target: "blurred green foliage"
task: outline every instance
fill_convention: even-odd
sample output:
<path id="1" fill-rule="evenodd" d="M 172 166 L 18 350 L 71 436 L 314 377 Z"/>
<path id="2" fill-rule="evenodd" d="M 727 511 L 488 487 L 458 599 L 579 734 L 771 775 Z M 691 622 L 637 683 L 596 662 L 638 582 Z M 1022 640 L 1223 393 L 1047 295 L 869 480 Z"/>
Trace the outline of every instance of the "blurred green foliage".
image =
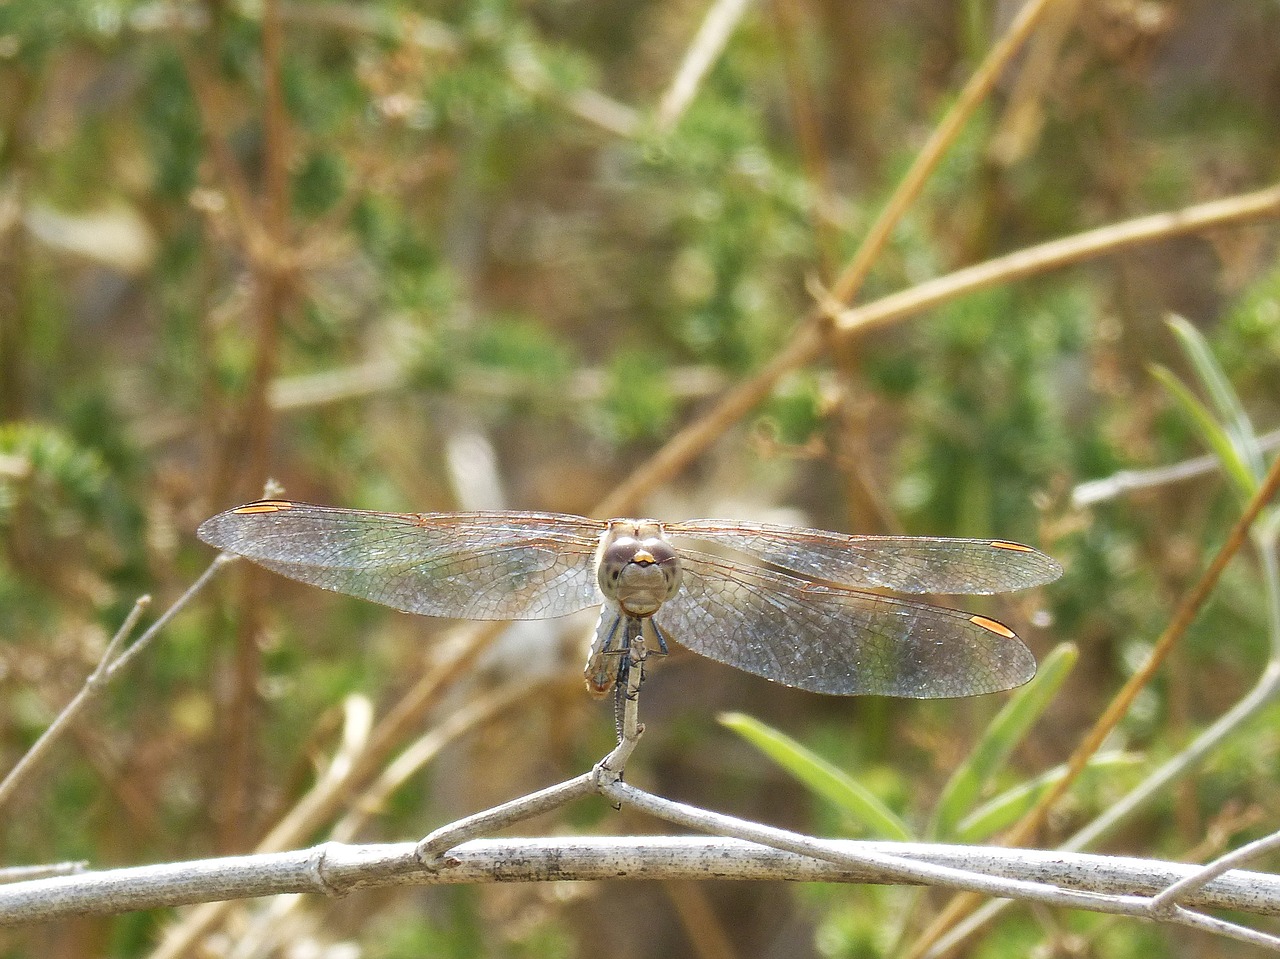
<path id="1" fill-rule="evenodd" d="M 1000 4 L 937 6 L 786 0 L 751 7 L 673 128 L 655 110 L 696 32 L 706 5 L 570 0 L 247 4 L 12 0 L 0 4 L 0 663 L 0 765 L 8 769 L 79 686 L 139 593 L 170 603 L 211 558 L 192 533 L 202 517 L 258 493 L 270 475 L 297 498 L 382 509 L 455 509 L 492 484 L 510 507 L 586 511 L 733 383 L 774 358 L 851 253 L 1002 24 Z M 1280 277 L 1273 224 L 1156 245 L 959 298 L 831 349 L 818 365 L 796 372 L 646 507 L 702 514 L 785 512 L 817 527 L 1023 538 L 1054 553 L 1068 574 L 1045 594 L 989 604 L 1021 626 L 1038 655 L 1071 641 L 1081 659 L 1041 721 L 1002 745 L 996 767 L 947 814 L 948 830 L 981 799 L 1048 774 L 1137 663 L 1239 509 L 1230 486 L 1215 475 L 1075 507 L 1076 483 L 1203 453 L 1203 439 L 1148 371 L 1154 364 L 1222 421 L 1165 314 L 1186 316 L 1259 431 L 1280 414 Z M 270 579 L 253 604 L 237 571 L 185 612 L 14 800 L 0 829 L 7 862 L 141 863 L 248 848 L 302 794 L 334 751 L 343 696 L 358 692 L 385 711 L 430 664 L 441 627 Z M 1039 49 L 1044 74 L 1016 69 L 966 128 L 875 266 L 863 301 L 1034 243 L 1150 212 L 1266 185 L 1275 175 L 1280 9 L 1244 1 L 1226 7 L 1082 3 L 1062 42 Z M 913 827 L 925 823 L 1001 704 L 820 701 L 676 656 L 653 672 L 636 775 L 664 793 L 801 829 L 841 831 L 848 823 L 711 721 L 717 710 L 748 711 Z M 686 951 L 687 940 L 664 896 L 605 889 L 361 894 L 359 908 L 315 906 L 317 943 L 357 942 L 365 955 L 591 955 L 623 900 L 648 923 L 643 955 Z M 567 680 L 562 695 L 456 747 L 391 801 L 366 838 L 412 837 L 447 819 L 577 772 L 607 747 L 610 721 Z M 1162 761 L 1248 689 L 1267 653 L 1267 615 L 1255 568 L 1242 562 L 1120 733 L 1119 748 Z M 1259 720 L 1124 834 L 1126 849 L 1178 857 L 1210 835 L 1234 844 L 1274 827 L 1275 724 Z M 824 887 L 783 893 L 735 888 L 714 903 L 742 955 L 784 930 L 805 929 L 795 955 L 882 956 L 911 901 L 896 890 Z M 166 916 L 126 916 L 0 936 L 0 955 L 143 955 Z M 1051 934 L 1110 958 L 1169 951 L 1163 930 L 1071 913 Z M 1096 769 L 1054 827 L 1064 834 L 1131 787 L 1141 769 Z M 478 667 L 476 685 L 531 656 L 573 675 L 576 633 Z M 979 955 L 1026 955 L 1051 933 L 1017 914 L 983 944 Z M 637 825 L 601 809 L 569 812 L 574 827 L 612 831 Z M 282 16 L 281 60 L 264 63 L 263 10 Z M 456 450 L 473 434 L 492 452 L 492 476 Z M 270 112 L 274 77 L 285 113 Z"/>

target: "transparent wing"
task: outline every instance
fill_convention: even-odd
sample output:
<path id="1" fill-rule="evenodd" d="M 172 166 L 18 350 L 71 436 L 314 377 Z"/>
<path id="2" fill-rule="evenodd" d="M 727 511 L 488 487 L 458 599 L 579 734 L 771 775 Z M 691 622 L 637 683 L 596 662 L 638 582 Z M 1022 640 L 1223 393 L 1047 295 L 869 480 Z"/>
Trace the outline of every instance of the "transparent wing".
<path id="1" fill-rule="evenodd" d="M 1027 588 L 1053 581 L 1061 575 L 1062 567 L 1049 556 L 1022 544 L 993 540 L 892 536 L 855 536 L 785 526 L 717 520 L 695 520 L 663 526 L 670 537 L 687 537 L 738 551 L 765 563 L 826 582 L 852 586 L 880 587 L 908 593 L 987 594 Z"/>
<path id="2" fill-rule="evenodd" d="M 602 602 L 596 580 L 595 552 L 604 524 L 581 517 L 527 512 L 496 512 L 404 514 L 352 510 L 274 500 L 250 504 L 216 515 L 198 527 L 201 540 L 301 582 L 363 598 L 407 612 L 446 617 L 485 620 L 532 619 L 561 616 Z"/>
<path id="3" fill-rule="evenodd" d="M 1035 673 L 1035 658 L 1010 629 L 993 620 L 959 611 L 837 587 L 810 584 L 781 573 L 742 568 L 709 556 L 685 553 L 681 590 L 658 611 L 654 621 L 679 643 L 707 657 L 784 684 L 816 692 L 841 695 L 870 694 L 920 698 L 942 698 L 975 695 L 1011 688 L 1027 682 Z"/>

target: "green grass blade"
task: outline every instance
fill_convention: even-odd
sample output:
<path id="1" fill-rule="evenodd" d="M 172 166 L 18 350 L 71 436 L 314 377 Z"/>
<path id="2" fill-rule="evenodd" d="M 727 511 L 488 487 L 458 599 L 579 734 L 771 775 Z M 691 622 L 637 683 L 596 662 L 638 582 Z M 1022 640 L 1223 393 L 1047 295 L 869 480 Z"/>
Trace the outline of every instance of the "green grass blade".
<path id="1" fill-rule="evenodd" d="M 1041 663 L 1036 676 L 1031 682 L 1017 690 L 989 725 L 966 759 L 955 771 L 942 791 L 929 831 L 929 838 L 941 841 L 950 840 L 957 822 L 975 806 L 983 792 L 1003 767 L 1012 751 L 1047 708 L 1078 659 L 1078 651 L 1074 644 L 1063 643 L 1054 648 Z"/>
<path id="2" fill-rule="evenodd" d="M 1188 357 L 1217 414 L 1218 419 L 1243 463 L 1248 467 L 1256 486 L 1265 474 L 1265 462 L 1252 424 L 1234 389 L 1202 334 L 1190 323 L 1180 316 L 1172 315 L 1168 320 L 1169 326 Z"/>
<path id="3" fill-rule="evenodd" d="M 1161 366 L 1152 366 L 1151 372 L 1173 399 L 1186 419 L 1200 435 L 1204 443 L 1221 463 L 1229 479 L 1243 498 L 1247 501 L 1256 489 L 1257 480 L 1223 427 L 1213 417 L 1206 406 L 1169 370 Z"/>
<path id="4" fill-rule="evenodd" d="M 1063 764 L 996 796 L 960 821 L 954 832 L 953 841 L 969 843 L 981 842 L 1013 826 L 1052 787 L 1066 775 L 1067 766 Z M 1101 771 L 1136 765 L 1142 760 L 1137 754 L 1114 751 L 1095 754 L 1088 762 L 1081 777 L 1081 782 Z"/>
<path id="5" fill-rule="evenodd" d="M 914 838 L 908 826 L 875 796 L 846 773 L 784 734 L 754 718 L 741 713 L 726 713 L 719 716 L 721 723 L 741 736 L 805 785 L 809 790 L 831 802 L 856 821 L 865 826 L 874 837 L 906 841 Z"/>

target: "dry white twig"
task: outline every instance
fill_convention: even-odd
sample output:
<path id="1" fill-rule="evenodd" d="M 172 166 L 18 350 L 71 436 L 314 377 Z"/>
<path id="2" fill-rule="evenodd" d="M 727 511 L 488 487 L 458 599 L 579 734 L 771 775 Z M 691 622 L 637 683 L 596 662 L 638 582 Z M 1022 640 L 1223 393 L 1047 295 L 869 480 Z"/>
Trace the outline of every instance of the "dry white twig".
<path id="1" fill-rule="evenodd" d="M 715 0 L 705 17 L 670 85 L 661 99 L 656 112 L 656 125 L 661 132 L 668 132 L 674 128 L 694 98 L 700 85 L 713 64 L 723 51 L 729 39 L 745 12 L 750 0 Z"/>
<path id="2" fill-rule="evenodd" d="M 220 567 L 235 558 L 224 554 L 218 556 L 199 578 L 128 648 L 119 652 L 150 602 L 150 597 L 144 596 L 139 599 L 107 646 L 97 666 L 87 679 L 84 685 L 0 783 L 0 807 L 10 798 L 24 777 L 51 748 L 72 721 L 91 703 L 107 684 L 145 650 L 164 627 L 208 582 Z"/>
<path id="3" fill-rule="evenodd" d="M 118 869 L 0 885 L 0 924 L 11 925 L 228 899 L 309 892 L 335 896 L 361 889 L 391 886 L 526 881 L 626 879 L 724 879 L 867 883 L 900 883 L 900 864 L 909 862 L 922 868 L 1030 887 L 1043 899 L 1059 905 L 1144 916 L 1154 900 L 1147 897 L 1197 872 L 1195 866 L 1135 858 L 987 847 L 813 839 L 827 860 L 730 838 L 652 836 L 473 840 L 450 849 L 444 863 L 431 869 L 420 864 L 415 843 L 354 845 L 327 843 L 303 850 Z M 1280 916 L 1280 875 L 1235 870 L 1189 893 L 1186 904 Z"/>
<path id="4" fill-rule="evenodd" d="M 1108 477 L 1089 481 L 1079 484 L 1073 489 L 1071 498 L 1073 507 L 1081 508 L 1134 491 L 1156 487 L 1215 472 L 1221 470 L 1221 461 L 1215 456 L 1207 454 L 1170 465 L 1141 470 L 1122 470 Z M 1257 438 L 1258 448 L 1268 451 L 1280 448 L 1280 430 L 1274 430 Z"/>

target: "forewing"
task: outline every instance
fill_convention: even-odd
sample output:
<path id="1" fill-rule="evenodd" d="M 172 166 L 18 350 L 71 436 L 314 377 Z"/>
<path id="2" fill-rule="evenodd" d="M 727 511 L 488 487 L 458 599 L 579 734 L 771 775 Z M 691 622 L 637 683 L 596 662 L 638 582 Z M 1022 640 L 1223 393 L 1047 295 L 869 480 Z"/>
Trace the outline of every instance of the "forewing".
<path id="1" fill-rule="evenodd" d="M 702 655 L 789 686 L 832 695 L 874 694 L 918 698 L 947 698 L 981 694 L 1011 688 L 1027 682 L 1035 673 L 1035 658 L 1008 628 L 983 616 L 860 591 L 807 583 L 781 573 L 741 568 L 709 556 L 684 554 L 682 589 L 658 611 L 654 621 L 676 641 Z"/>
<path id="2" fill-rule="evenodd" d="M 404 514 L 351 510 L 282 501 L 263 501 L 221 513 L 199 526 L 198 536 L 208 543 L 301 582 L 367 599 L 404 611 L 442 617 L 484 620 L 535 619 L 565 615 L 599 603 L 594 554 L 604 524 L 584 518 L 558 514 L 498 512 Z"/>
<path id="3" fill-rule="evenodd" d="M 1016 590 L 1051 582 L 1061 576 L 1062 568 L 1053 558 L 1022 544 L 993 540 L 895 536 L 855 536 L 785 526 L 716 520 L 696 520 L 663 526 L 670 538 L 686 537 L 736 551 L 761 562 L 829 583 L 855 587 L 880 587 L 908 593 L 985 594 Z"/>

